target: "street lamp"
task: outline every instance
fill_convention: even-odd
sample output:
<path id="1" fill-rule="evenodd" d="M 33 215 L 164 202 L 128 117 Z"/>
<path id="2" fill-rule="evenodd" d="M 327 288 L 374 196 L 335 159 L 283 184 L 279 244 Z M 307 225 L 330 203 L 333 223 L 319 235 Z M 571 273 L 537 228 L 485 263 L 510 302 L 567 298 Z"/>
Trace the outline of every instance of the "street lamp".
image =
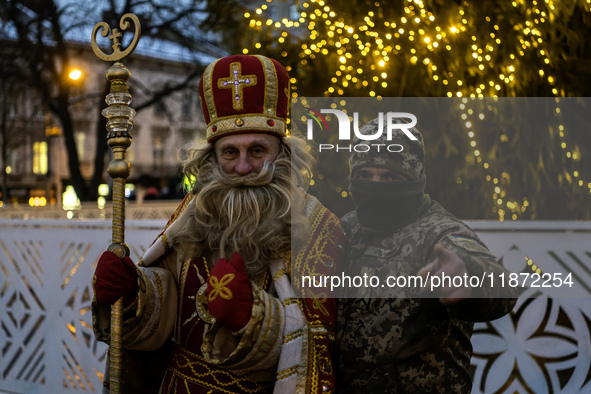
<path id="1" fill-rule="evenodd" d="M 72 69 L 69 74 L 69 78 L 74 81 L 76 81 L 81 78 L 82 74 L 82 71 L 78 69 Z"/>

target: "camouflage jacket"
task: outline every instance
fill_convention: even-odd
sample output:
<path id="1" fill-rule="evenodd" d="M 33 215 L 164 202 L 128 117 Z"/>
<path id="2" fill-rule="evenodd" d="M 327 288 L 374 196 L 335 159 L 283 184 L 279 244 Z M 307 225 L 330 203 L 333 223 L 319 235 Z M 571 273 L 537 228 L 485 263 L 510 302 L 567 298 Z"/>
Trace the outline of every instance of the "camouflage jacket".
<path id="1" fill-rule="evenodd" d="M 390 294 L 380 293 L 371 288 L 360 289 L 354 298 L 342 298 L 339 302 L 336 343 L 338 361 L 337 392 L 354 393 L 469 393 L 471 389 L 471 378 L 468 371 L 472 352 L 471 339 L 473 322 L 493 320 L 509 312 L 514 304 L 516 294 L 501 294 L 499 289 L 492 287 L 474 290 L 471 298 L 446 307 L 436 298 L 415 298 L 417 289 L 397 290 Z M 432 247 L 438 243 L 455 252 L 465 263 L 469 275 L 498 274 L 505 271 L 472 230 L 434 201 L 429 209 L 414 222 L 390 233 L 373 233 L 359 226 L 355 212 L 345 215 L 341 220 L 347 234 L 349 249 L 347 260 L 348 275 L 373 275 L 384 278 L 390 275 L 414 275 L 431 260 Z"/>

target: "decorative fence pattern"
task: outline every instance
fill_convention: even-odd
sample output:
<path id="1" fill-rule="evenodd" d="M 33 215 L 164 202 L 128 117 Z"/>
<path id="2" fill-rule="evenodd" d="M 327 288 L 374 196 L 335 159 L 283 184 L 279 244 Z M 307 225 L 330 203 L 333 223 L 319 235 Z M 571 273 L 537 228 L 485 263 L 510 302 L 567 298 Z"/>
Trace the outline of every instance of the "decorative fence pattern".
<path id="1" fill-rule="evenodd" d="M 0 389 L 16 393 L 53 393 L 75 390 L 101 393 L 107 346 L 94 340 L 91 324 L 92 276 L 99 257 L 111 240 L 110 221 L 50 220 L 0 220 L 0 343 Z M 163 227 L 163 223 L 146 221 L 136 222 L 129 221 L 126 242 L 131 246 L 131 257 L 136 261 Z"/>
<path id="2" fill-rule="evenodd" d="M 105 220 L 40 220 L 0 219 L 0 392 L 13 393 L 101 392 L 107 346 L 95 340 L 92 333 L 90 304 L 92 295 L 91 280 L 98 258 L 110 241 L 110 222 Z M 474 352 L 472 367 L 474 378 L 473 393 L 558 393 L 591 392 L 591 291 L 579 299 L 552 298 L 531 289 L 523 293 L 511 315 L 489 323 L 477 324 L 473 338 Z M 532 270 L 525 262 L 525 255 L 545 272 L 573 272 L 573 280 L 591 286 L 591 223 L 567 222 L 492 223 L 484 222 L 469 222 L 479 235 L 510 271 Z M 126 241 L 130 246 L 132 259 L 136 262 L 165 224 L 163 220 L 127 220 Z"/>
<path id="3" fill-rule="evenodd" d="M 79 209 L 65 210 L 57 206 L 35 207 L 23 206 L 0 209 L 0 218 L 11 219 L 76 219 L 91 220 L 96 219 L 100 220 L 107 219 L 112 219 L 112 203 L 108 202 L 101 210 L 96 203 L 83 202 Z M 126 218 L 133 220 L 163 220 L 167 221 L 172 215 L 179 204 L 179 200 L 154 200 L 140 203 L 132 201 L 126 201 Z"/>
<path id="4" fill-rule="evenodd" d="M 504 266 L 511 272 L 532 272 L 531 267 L 524 263 L 528 257 L 544 273 L 562 273 L 563 277 L 570 273 L 579 288 L 575 294 L 577 298 L 573 298 L 564 286 L 561 297 L 549 298 L 542 288 L 530 288 L 522 294 L 511 314 L 493 322 L 476 324 L 472 341 L 475 350 L 471 361 L 475 379 L 472 393 L 591 393 L 591 222 L 538 222 L 491 223 L 469 223 L 495 255 L 502 258 Z"/>

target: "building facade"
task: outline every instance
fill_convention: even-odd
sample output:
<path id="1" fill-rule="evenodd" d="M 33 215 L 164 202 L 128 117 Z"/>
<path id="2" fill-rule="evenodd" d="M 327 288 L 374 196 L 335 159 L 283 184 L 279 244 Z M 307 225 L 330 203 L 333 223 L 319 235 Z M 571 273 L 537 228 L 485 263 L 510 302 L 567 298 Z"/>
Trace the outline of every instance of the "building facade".
<path id="1" fill-rule="evenodd" d="M 200 75 L 210 61 L 225 55 L 221 50 L 218 55 L 193 53 L 191 58 L 175 50 L 173 44 L 167 47 L 169 52 L 159 53 L 156 48 L 165 44 L 147 40 L 148 50 L 138 50 L 123 62 L 132 74 L 128 84 L 133 100 L 131 107 L 137 109 L 132 132 L 132 144 L 126 153 L 131 166 L 127 194 L 130 199 L 157 198 L 179 198 L 182 186 L 178 155 L 179 148 L 193 140 L 205 137 L 205 126 L 201 112 L 197 87 L 199 79 L 195 77 L 186 82 L 190 75 Z M 76 197 L 72 193 L 68 163 L 69 157 L 61 124 L 42 102 L 33 88 L 18 83 L 13 90 L 3 89 L 0 105 L 2 154 L 0 154 L 0 166 L 4 169 L 1 181 L 2 205 L 44 206 L 48 205 L 77 204 Z M 94 174 L 98 138 L 106 138 L 106 130 L 98 130 L 100 111 L 105 108 L 105 75 L 110 64 L 99 60 L 88 45 L 71 44 L 69 48 L 69 68 L 70 100 L 69 107 L 73 124 L 75 142 L 82 175 L 88 182 Z M 110 150 L 104 154 L 105 168 L 102 175 L 104 185 L 98 190 L 103 200 L 108 197 L 110 180 L 106 170 L 110 157 Z"/>

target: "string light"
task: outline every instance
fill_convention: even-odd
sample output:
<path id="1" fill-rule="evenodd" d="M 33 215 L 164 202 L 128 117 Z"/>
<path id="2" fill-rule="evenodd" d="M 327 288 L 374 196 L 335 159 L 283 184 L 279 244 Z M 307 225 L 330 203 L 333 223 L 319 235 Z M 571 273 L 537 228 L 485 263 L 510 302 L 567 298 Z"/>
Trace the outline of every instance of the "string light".
<path id="1" fill-rule="evenodd" d="M 554 96 L 559 97 L 565 93 L 556 87 L 556 77 L 550 74 L 551 59 L 550 51 L 542 37 L 542 26 L 550 21 L 549 14 L 557 8 L 552 0 L 544 0 L 544 9 L 534 0 L 527 12 L 522 12 L 524 19 L 522 24 L 517 26 L 519 49 L 514 53 L 510 53 L 508 59 L 499 64 L 498 55 L 502 40 L 497 34 L 501 27 L 493 22 L 489 16 L 484 16 L 484 22 L 490 26 L 488 36 L 480 39 L 474 35 L 470 35 L 467 28 L 471 12 L 470 3 L 465 0 L 457 10 L 457 15 L 439 23 L 435 15 L 430 12 L 421 0 L 405 0 L 402 15 L 396 19 L 383 22 L 384 30 L 377 32 L 374 12 L 370 10 L 360 18 L 363 22 L 357 24 L 347 21 L 322 0 L 309 0 L 303 4 L 297 20 L 264 18 L 263 13 L 268 8 L 265 3 L 255 10 L 256 16 L 246 11 L 244 15 L 252 29 L 260 29 L 264 25 L 285 30 L 277 40 L 279 44 L 286 43 L 287 30 L 304 24 L 309 32 L 309 47 L 303 44 L 299 54 L 300 66 L 304 66 L 318 55 L 335 57 L 339 66 L 329 78 L 330 84 L 325 91 L 325 95 L 343 95 L 351 89 L 361 91 L 372 97 L 381 97 L 389 86 L 390 56 L 404 53 L 412 65 L 425 68 L 433 82 L 447 87 L 446 93 L 448 97 L 496 97 L 500 94 L 511 95 L 515 88 L 515 83 L 520 71 L 520 58 L 524 58 L 528 52 L 534 52 L 542 61 L 544 67 L 538 68 L 538 75 L 550 88 Z M 515 220 L 524 214 L 530 205 L 526 196 L 519 201 L 505 201 L 506 210 L 497 208 L 499 196 L 507 194 L 499 182 L 499 176 L 491 176 L 492 167 L 483 159 L 475 131 L 486 115 L 479 112 L 479 116 L 465 123 L 469 145 L 473 150 L 475 162 L 482 166 L 486 181 L 501 189 L 495 193 L 493 209 L 502 222 L 506 216 Z M 440 51 L 453 51 L 456 43 L 465 42 L 466 38 L 471 41 L 471 64 L 480 76 L 480 83 L 475 84 L 445 69 L 448 65 L 438 63 Z M 559 126 L 560 149 L 574 167 L 580 159 L 580 154 L 568 146 L 563 124 Z M 575 168 L 570 172 L 579 186 L 591 188 L 591 183 L 581 179 L 581 171 Z M 506 185 L 512 177 L 505 171 L 500 177 Z M 521 2 L 514 1 L 510 4 L 519 11 L 525 4 Z M 459 114 L 468 116 L 467 100 Z M 292 87 L 297 88 L 298 79 L 293 77 Z M 560 116 L 560 108 L 557 100 L 556 116 Z M 249 53 L 248 48 L 244 48 L 242 53 Z M 286 57 L 288 52 L 283 51 L 281 56 Z M 297 93 L 292 91 L 292 97 L 297 97 Z M 256 42 L 255 47 L 260 48 L 261 44 Z M 328 43 L 323 37 L 330 39 Z"/>

